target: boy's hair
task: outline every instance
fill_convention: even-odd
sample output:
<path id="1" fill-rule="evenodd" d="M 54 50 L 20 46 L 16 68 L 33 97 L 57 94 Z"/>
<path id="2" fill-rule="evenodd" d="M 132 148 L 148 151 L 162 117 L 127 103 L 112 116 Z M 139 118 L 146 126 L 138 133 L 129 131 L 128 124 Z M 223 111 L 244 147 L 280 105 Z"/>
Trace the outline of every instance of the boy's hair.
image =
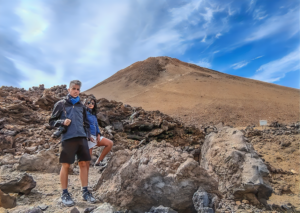
<path id="1" fill-rule="evenodd" d="M 82 84 L 79 80 L 72 80 L 69 85 L 69 87 L 70 89 L 72 85 L 79 85 L 80 89 Z"/>

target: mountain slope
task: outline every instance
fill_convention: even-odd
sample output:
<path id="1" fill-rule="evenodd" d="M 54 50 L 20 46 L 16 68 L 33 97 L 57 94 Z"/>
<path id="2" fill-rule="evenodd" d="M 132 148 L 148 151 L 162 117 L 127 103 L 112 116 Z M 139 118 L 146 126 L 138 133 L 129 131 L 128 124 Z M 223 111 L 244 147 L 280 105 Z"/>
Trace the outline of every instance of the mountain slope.
<path id="1" fill-rule="evenodd" d="M 241 126 L 252 124 L 258 125 L 259 120 L 277 121 L 285 123 L 295 122 L 299 120 L 299 90 L 226 74 L 180 61 L 177 59 L 166 57 L 152 57 L 142 61 L 137 62 L 126 68 L 121 70 L 109 78 L 101 82 L 84 93 L 93 94 L 98 98 L 104 97 L 110 100 L 115 100 L 135 106 L 141 106 L 146 110 L 158 110 L 178 118 L 186 123 L 198 125 L 202 124 L 223 122 L 228 125 Z"/>

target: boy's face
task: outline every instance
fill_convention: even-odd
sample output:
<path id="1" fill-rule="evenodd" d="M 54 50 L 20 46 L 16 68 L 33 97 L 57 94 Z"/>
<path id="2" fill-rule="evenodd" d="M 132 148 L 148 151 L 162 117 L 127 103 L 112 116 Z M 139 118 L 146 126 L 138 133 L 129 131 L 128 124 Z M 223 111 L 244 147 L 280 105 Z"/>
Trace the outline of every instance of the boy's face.
<path id="1" fill-rule="evenodd" d="M 68 91 L 72 97 L 76 98 L 79 94 L 80 92 L 80 86 L 78 85 L 72 84 L 74 85 L 70 85 L 72 86 L 68 89 Z"/>

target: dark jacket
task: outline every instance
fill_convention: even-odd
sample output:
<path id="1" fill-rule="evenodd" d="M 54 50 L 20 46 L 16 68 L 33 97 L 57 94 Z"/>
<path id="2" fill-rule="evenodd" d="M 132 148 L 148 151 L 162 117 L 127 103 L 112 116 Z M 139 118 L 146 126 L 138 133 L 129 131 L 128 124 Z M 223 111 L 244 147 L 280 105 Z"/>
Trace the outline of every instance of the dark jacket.
<path id="1" fill-rule="evenodd" d="M 98 125 L 97 119 L 96 115 L 92 114 L 90 110 L 91 109 L 87 109 L 87 118 L 89 122 L 90 132 L 91 135 L 97 136 L 99 134 L 101 135 Z"/>
<path id="2" fill-rule="evenodd" d="M 54 127 L 58 127 L 63 125 L 65 119 L 67 118 L 71 120 L 70 126 L 66 127 L 67 131 L 62 134 L 61 139 L 62 141 L 73 138 L 80 137 L 85 137 L 89 138 L 90 136 L 89 123 L 87 119 L 87 115 L 85 106 L 79 101 L 73 105 L 67 96 L 55 104 L 52 112 L 52 116 L 50 117 L 49 122 L 50 126 Z"/>

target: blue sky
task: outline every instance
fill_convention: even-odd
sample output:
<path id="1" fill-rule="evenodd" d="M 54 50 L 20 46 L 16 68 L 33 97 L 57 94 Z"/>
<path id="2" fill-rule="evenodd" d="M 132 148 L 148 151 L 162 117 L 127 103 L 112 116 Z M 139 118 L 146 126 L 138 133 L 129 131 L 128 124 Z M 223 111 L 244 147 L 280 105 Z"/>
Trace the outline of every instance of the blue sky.
<path id="1" fill-rule="evenodd" d="M 299 88 L 300 52 L 299 33 L 300 27 L 299 16 L 300 0 L 234 0 L 230 1 L 218 0 L 162 0 L 158 1 L 144 0 L 115 0 L 111 1 L 85 0 L 0 0 L 0 85 L 22 87 L 26 89 L 43 83 L 47 87 L 63 84 L 68 84 L 69 80 L 78 79 L 83 82 L 83 90 L 87 89 L 133 63 L 154 56 L 168 56 L 226 73 L 295 88 Z"/>

